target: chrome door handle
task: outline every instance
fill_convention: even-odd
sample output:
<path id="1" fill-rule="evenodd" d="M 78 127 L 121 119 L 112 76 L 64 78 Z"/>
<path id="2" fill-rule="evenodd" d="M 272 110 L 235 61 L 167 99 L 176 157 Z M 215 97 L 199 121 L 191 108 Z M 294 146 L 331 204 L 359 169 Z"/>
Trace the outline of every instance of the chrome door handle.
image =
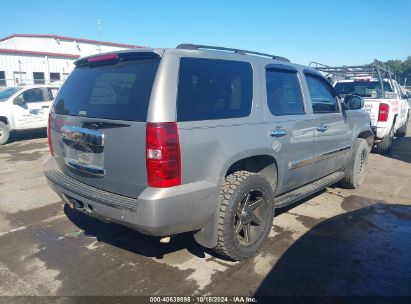
<path id="1" fill-rule="evenodd" d="M 283 129 L 275 129 L 270 131 L 270 135 L 273 137 L 278 137 L 276 138 L 284 136 L 289 132 L 287 130 Z"/>
<path id="2" fill-rule="evenodd" d="M 43 108 L 49 108 L 50 106 L 45 105 L 43 106 L 41 107 Z"/>
<path id="3" fill-rule="evenodd" d="M 320 124 L 317 128 L 317 130 L 321 132 L 325 132 L 328 128 L 328 125 L 324 124 L 325 123 L 320 123 Z"/>

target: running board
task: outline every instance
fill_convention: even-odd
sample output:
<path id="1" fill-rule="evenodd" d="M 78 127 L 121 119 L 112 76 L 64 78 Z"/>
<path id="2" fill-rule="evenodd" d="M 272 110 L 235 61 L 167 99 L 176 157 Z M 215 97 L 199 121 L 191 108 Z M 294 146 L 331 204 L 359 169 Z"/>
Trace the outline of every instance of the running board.
<path id="1" fill-rule="evenodd" d="M 280 208 L 293 203 L 318 191 L 324 188 L 337 182 L 343 178 L 345 172 L 339 171 L 331 174 L 325 177 L 320 179 L 301 187 L 281 195 L 275 198 L 275 207 Z"/>

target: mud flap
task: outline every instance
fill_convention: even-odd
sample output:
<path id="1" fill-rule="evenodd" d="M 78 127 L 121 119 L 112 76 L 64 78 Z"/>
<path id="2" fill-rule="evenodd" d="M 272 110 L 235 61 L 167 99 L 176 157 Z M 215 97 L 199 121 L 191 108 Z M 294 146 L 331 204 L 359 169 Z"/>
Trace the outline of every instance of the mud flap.
<path id="1" fill-rule="evenodd" d="M 217 227 L 218 229 L 219 211 L 218 213 L 219 207 L 214 213 L 205 227 L 195 233 L 194 236 L 196 242 L 203 246 L 207 248 L 213 248 L 217 245 L 218 235 Z"/>

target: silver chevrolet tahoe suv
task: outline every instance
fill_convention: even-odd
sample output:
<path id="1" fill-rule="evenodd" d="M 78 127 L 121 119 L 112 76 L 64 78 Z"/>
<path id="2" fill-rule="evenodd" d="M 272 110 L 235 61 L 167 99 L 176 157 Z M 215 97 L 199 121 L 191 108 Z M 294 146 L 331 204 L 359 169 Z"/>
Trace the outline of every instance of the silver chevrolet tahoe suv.
<path id="1" fill-rule="evenodd" d="M 358 188 L 364 180 L 369 152 L 374 140 L 368 115 L 362 108 L 363 104 L 361 97 L 348 95 L 342 101 L 327 80 L 315 69 L 291 63 L 286 58 L 242 50 L 185 44 L 173 49 L 136 49 L 93 56 L 77 60 L 75 69 L 66 81 L 56 97 L 49 118 L 48 136 L 51 156 L 45 163 L 45 174 L 49 184 L 68 205 L 91 216 L 125 225 L 148 235 L 164 237 L 191 231 L 198 243 L 234 260 L 243 260 L 257 252 L 262 246 L 272 227 L 275 208 L 286 206 L 337 182 L 352 188 Z"/>

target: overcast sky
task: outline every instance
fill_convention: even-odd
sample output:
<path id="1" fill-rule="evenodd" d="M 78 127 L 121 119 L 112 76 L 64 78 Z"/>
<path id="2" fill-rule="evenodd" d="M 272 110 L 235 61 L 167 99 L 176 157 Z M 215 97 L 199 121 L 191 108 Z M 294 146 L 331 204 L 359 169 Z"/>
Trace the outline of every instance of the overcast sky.
<path id="1" fill-rule="evenodd" d="M 4 37 L 14 33 L 53 34 L 77 37 L 158 47 L 173 47 L 181 43 L 196 43 L 240 48 L 275 54 L 287 57 L 296 63 L 307 64 L 311 61 L 317 61 L 327 64 L 361 64 L 370 62 L 375 58 L 385 61 L 389 59 L 404 59 L 411 54 L 411 0 L 330 0 L 234 1 L 177 1 L 147 1 L 101 1 L 74 0 L 66 1 L 38 1 L 15 1 L 4 3 L 1 8 L 0 35 Z M 101 33 L 98 32 L 96 24 L 98 17 L 102 22 Z"/>

